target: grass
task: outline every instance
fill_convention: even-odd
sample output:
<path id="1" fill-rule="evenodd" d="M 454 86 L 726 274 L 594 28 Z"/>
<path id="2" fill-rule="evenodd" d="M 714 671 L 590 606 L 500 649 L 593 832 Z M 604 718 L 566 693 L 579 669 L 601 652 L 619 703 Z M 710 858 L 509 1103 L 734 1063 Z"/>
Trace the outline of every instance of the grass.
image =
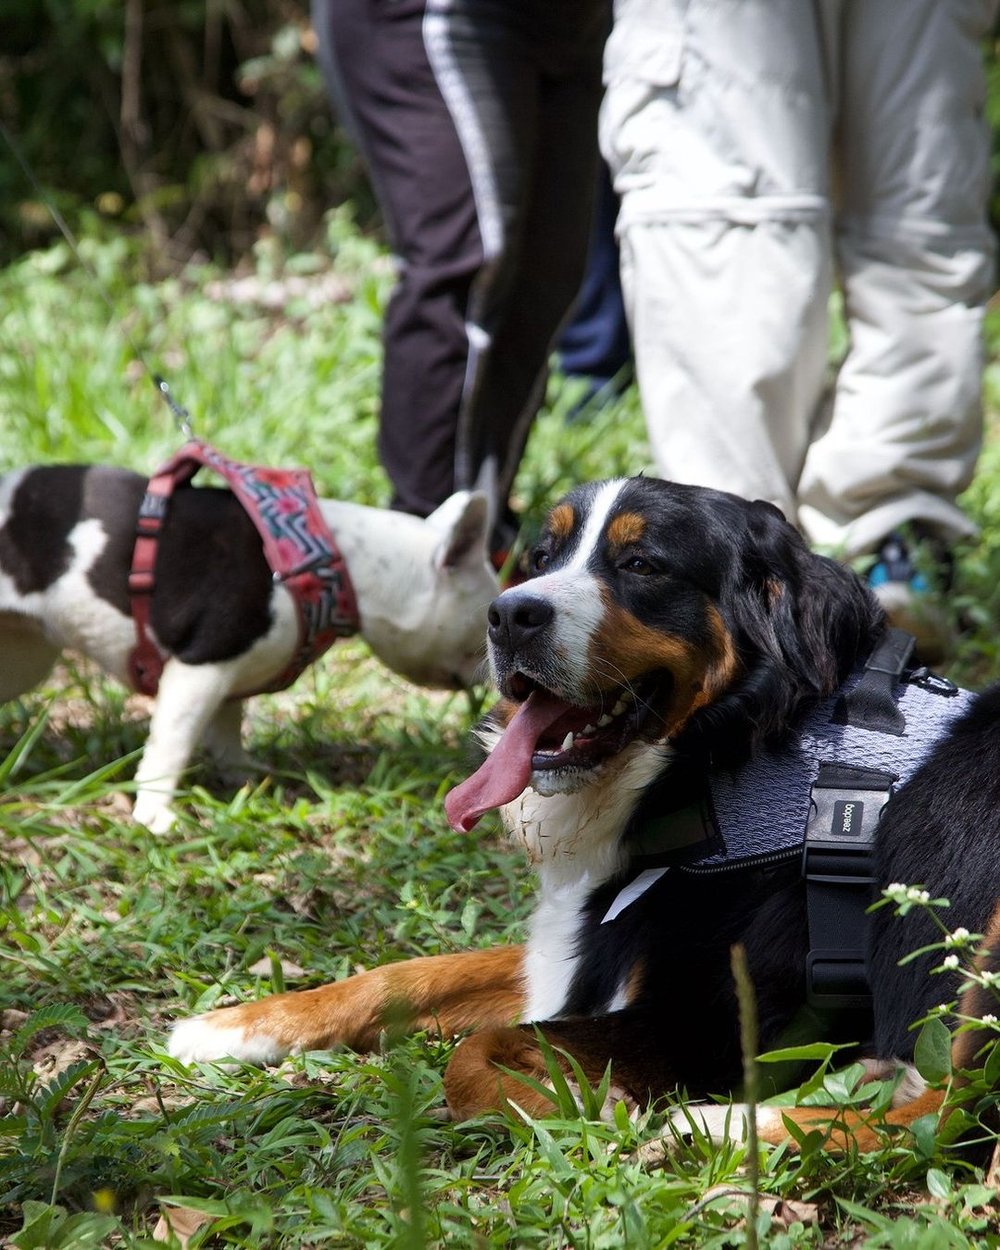
<path id="1" fill-rule="evenodd" d="M 425 1037 L 387 1040 L 379 1055 L 305 1054 L 273 1070 L 179 1067 L 162 1050 L 169 1020 L 223 1001 L 322 982 L 388 960 L 518 939 L 529 909 L 526 870 L 494 829 L 466 838 L 446 829 L 440 798 L 465 767 L 466 734 L 480 707 L 473 699 L 415 691 L 375 664 L 360 644 L 342 643 L 287 693 L 252 701 L 247 733 L 261 771 L 236 792 L 193 769 L 176 830 L 157 838 L 130 824 L 126 798 L 148 708 L 83 663 L 64 665 L 42 689 L 0 711 L 0 1234 L 22 1248 L 149 1245 L 165 1212 L 195 1245 L 397 1247 L 719 1247 L 746 1243 L 746 1150 L 694 1140 L 662 1159 L 649 1152 L 657 1117 L 592 1119 L 596 1098 L 558 1087 L 552 1120 L 452 1124 L 440 1119 L 441 1076 L 453 1043 Z M 282 258 L 262 247 L 250 275 L 264 293 L 294 276 L 306 281 L 279 316 L 206 265 L 156 287 L 142 283 L 123 239 L 84 242 L 113 307 L 61 244 L 0 273 L 0 469 L 38 460 L 108 460 L 148 470 L 179 444 L 170 414 L 135 361 L 134 347 L 167 376 L 200 434 L 237 457 L 310 465 L 323 492 L 383 504 L 389 489 L 374 456 L 380 316 L 390 278 L 385 257 L 340 214 L 331 218 L 328 255 Z M 928 1247 L 1000 1244 L 994 1190 L 930 1130 L 866 1158 L 839 1158 L 817 1149 L 760 1152 L 760 1243 L 777 1248 L 816 1246 Z M 635 393 L 587 420 L 564 423 L 577 393 L 557 380 L 532 437 L 517 493 L 529 520 L 574 481 L 650 466 Z M 985 527 L 982 542 L 961 555 L 954 607 L 966 629 L 951 675 L 977 685 L 1000 673 L 995 626 L 1000 605 L 1000 442 L 990 441 L 966 504 Z M 334 274 L 344 296 L 313 306 L 308 292 Z M 846 1076 L 830 1077 L 828 1053 L 819 1076 L 850 1097 Z"/>

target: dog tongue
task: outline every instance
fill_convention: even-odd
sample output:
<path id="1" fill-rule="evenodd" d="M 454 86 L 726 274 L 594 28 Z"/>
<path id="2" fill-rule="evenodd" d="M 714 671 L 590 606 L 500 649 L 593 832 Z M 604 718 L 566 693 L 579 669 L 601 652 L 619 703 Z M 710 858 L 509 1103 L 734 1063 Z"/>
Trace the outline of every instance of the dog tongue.
<path id="1" fill-rule="evenodd" d="M 449 792 L 445 799 L 445 809 L 450 825 L 458 831 L 470 831 L 485 812 L 510 802 L 524 790 L 530 781 L 532 769 L 531 760 L 540 736 L 566 712 L 567 704 L 549 693 L 538 690 L 531 693 L 512 718 L 499 741 L 476 772 Z"/>

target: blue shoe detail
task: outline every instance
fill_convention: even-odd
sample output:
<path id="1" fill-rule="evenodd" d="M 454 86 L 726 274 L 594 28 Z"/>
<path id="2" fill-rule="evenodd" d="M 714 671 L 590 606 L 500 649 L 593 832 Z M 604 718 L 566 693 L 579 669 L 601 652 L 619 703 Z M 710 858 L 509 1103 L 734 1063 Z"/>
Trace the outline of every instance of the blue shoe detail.
<path id="1" fill-rule="evenodd" d="M 885 542 L 879 552 L 879 558 L 868 574 L 868 583 L 873 589 L 891 582 L 904 584 L 915 593 L 922 594 L 928 593 L 931 588 L 926 576 L 914 567 L 907 546 L 898 535 L 892 534 Z"/>

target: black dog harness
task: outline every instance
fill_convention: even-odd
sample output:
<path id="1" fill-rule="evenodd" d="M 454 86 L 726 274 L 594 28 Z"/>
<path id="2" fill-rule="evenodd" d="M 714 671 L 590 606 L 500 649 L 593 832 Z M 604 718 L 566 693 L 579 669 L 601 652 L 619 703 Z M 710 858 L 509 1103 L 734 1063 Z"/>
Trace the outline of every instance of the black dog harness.
<path id="1" fill-rule="evenodd" d="M 222 476 L 257 528 L 273 578 L 288 590 L 295 604 L 299 626 L 299 644 L 284 671 L 263 689 L 239 694 L 268 693 L 285 689 L 339 638 L 356 634 L 360 624 L 355 594 L 343 556 L 323 518 L 309 472 L 301 469 L 276 469 L 235 462 L 199 440 L 191 440 L 150 478 L 140 509 L 128 587 L 137 640 L 129 659 L 129 672 L 136 691 L 155 696 L 165 660 L 148 632 L 159 540 L 174 489 L 189 482 L 203 465 Z"/>
<path id="2" fill-rule="evenodd" d="M 674 782 L 667 774 L 660 796 L 655 785 L 636 809 L 626 835 L 634 872 L 604 916 L 609 923 L 671 868 L 699 875 L 725 873 L 801 860 L 806 886 L 809 933 L 807 983 L 811 1001 L 832 1007 L 864 1005 L 869 999 L 865 960 L 866 911 L 874 899 L 873 842 L 881 812 L 893 793 L 908 779 L 975 696 L 925 669 L 907 669 L 914 639 L 902 631 L 888 628 L 865 665 L 854 672 L 837 692 L 808 712 L 794 739 L 778 751 L 764 751 L 736 772 L 713 770 L 698 783 L 690 803 L 664 812 L 661 805 Z"/>

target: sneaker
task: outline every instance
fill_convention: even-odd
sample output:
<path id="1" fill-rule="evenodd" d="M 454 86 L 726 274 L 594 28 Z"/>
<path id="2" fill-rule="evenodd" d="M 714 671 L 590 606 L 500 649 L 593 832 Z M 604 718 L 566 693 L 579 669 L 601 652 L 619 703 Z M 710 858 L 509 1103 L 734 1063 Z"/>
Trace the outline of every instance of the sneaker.
<path id="1" fill-rule="evenodd" d="M 937 664 L 946 659 L 954 646 L 954 629 L 941 597 L 950 587 L 953 575 L 953 561 L 949 552 L 935 539 L 917 537 L 918 560 L 914 559 L 912 550 L 901 534 L 893 532 L 884 541 L 868 574 L 869 585 L 885 610 L 891 624 L 913 635 L 916 640 L 915 653 L 921 664 Z"/>

